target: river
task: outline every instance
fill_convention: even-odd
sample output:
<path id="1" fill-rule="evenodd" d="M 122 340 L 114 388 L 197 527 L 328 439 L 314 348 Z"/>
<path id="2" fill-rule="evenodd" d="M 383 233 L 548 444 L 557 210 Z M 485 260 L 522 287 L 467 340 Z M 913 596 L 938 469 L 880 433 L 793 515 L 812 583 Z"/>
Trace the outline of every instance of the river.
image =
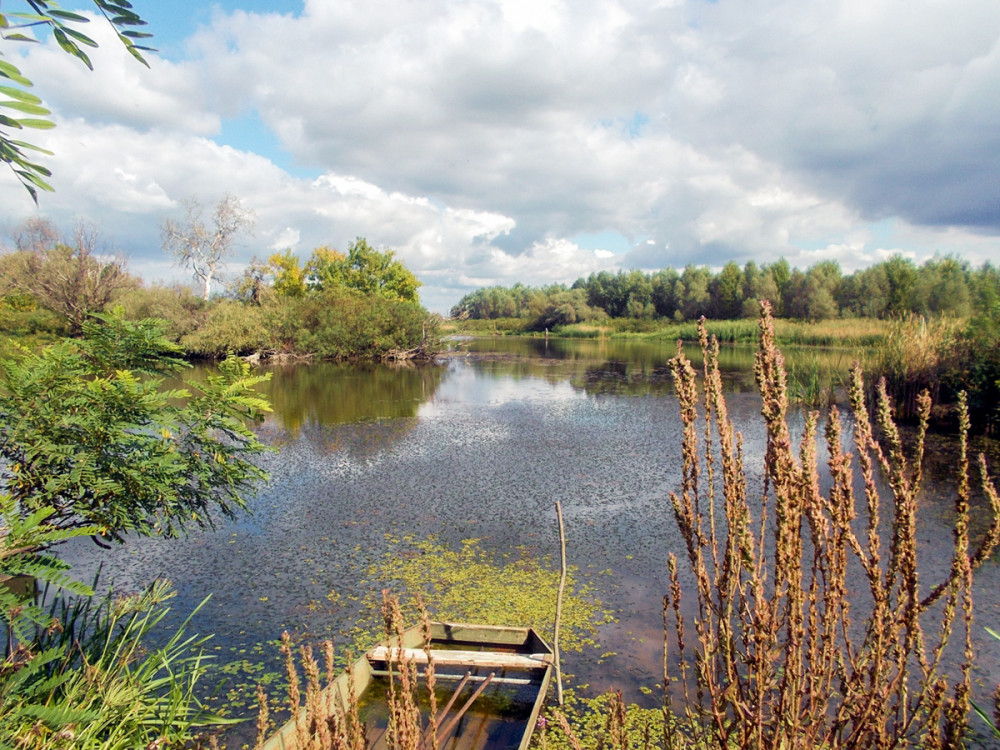
<path id="1" fill-rule="evenodd" d="M 642 688 L 661 682 L 662 598 L 667 586 L 666 561 L 669 551 L 683 559 L 684 548 L 667 497 L 680 486 L 680 421 L 667 366 L 675 346 L 647 343 L 504 339 L 457 342 L 461 353 L 433 366 L 373 367 L 321 364 L 274 368 L 266 390 L 276 408 L 259 430 L 274 450 L 262 459 L 272 478 L 250 500 L 248 513 L 177 540 L 136 539 L 107 553 L 83 542 L 65 546 L 62 553 L 85 579 L 103 563 L 102 579 L 120 591 L 131 591 L 158 576 L 168 577 L 178 589 L 172 616 L 181 617 L 212 595 L 191 623 L 193 631 L 216 634 L 208 649 L 231 666 L 233 683 L 251 680 L 273 653 L 272 643 L 286 629 L 308 638 L 339 638 L 357 618 L 365 570 L 399 549 L 398 540 L 408 535 L 453 548 L 472 537 L 491 555 L 522 547 L 520 554 L 559 559 L 554 503 L 562 501 L 570 558 L 617 619 L 599 630 L 600 647 L 566 656 L 566 669 L 593 690 L 621 687 L 629 699 L 655 703 Z M 952 439 L 932 436 L 927 485 L 919 522 L 926 586 L 946 564 L 951 537 L 953 483 L 945 476 L 955 463 Z M 761 486 L 764 433 L 751 375 L 752 349 L 724 349 L 730 416 L 744 437 L 744 455 L 751 491 Z M 980 693 L 1000 681 L 1000 643 L 985 636 L 982 626 L 1000 627 L 1000 579 L 994 559 L 978 571 L 976 589 L 977 678 Z M 983 443 L 997 464 L 997 445 Z"/>

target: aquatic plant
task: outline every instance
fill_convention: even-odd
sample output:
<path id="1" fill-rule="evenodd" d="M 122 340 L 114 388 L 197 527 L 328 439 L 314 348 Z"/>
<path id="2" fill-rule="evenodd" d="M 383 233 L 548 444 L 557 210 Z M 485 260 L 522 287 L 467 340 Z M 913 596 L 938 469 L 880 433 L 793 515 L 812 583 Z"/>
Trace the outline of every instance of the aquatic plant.
<path id="1" fill-rule="evenodd" d="M 914 419 L 918 415 L 920 394 L 926 390 L 934 401 L 938 400 L 940 386 L 948 373 L 955 365 L 954 361 L 963 321 L 950 318 L 929 319 L 922 316 L 910 315 L 889 321 L 885 335 L 882 340 L 867 353 L 867 368 L 884 379 L 887 391 L 893 400 L 894 411 L 896 419 Z M 875 399 L 874 389 L 869 385 L 869 401 Z"/>
<path id="2" fill-rule="evenodd" d="M 951 563 L 944 579 L 929 589 L 922 585 L 917 564 L 917 514 L 923 446 L 932 401 L 926 392 L 918 398 L 920 429 L 910 458 L 894 424 L 884 381 L 878 385 L 875 415 L 868 413 L 861 368 L 853 368 L 849 396 L 853 417 L 853 455 L 846 447 L 844 419 L 832 406 L 824 429 L 832 486 L 821 492 L 817 446 L 819 413 L 809 413 L 797 451 L 787 421 L 788 395 L 784 359 L 775 344 L 769 305 L 763 306 L 755 371 L 767 433 L 764 488 L 760 499 L 750 497 L 740 437 L 728 419 L 718 363 L 718 343 L 703 333 L 704 377 L 701 393 L 694 369 L 680 348 L 672 364 L 684 427 L 682 487 L 670 497 L 694 581 L 696 616 L 688 618 L 682 605 L 681 575 L 675 554 L 669 555 L 670 591 L 664 599 L 665 629 L 664 686 L 676 679 L 676 689 L 664 693 L 665 721 L 698 728 L 695 733 L 664 732 L 665 748 L 695 747 L 700 741 L 722 748 L 959 747 L 966 733 L 971 691 L 972 572 L 1000 542 L 1000 500 L 980 456 L 983 490 L 992 507 L 993 523 L 974 551 L 968 534 L 970 497 L 967 411 L 961 401 L 959 484 L 955 502 L 956 522 Z M 962 656 L 955 675 L 944 667 L 945 648 L 954 634 L 961 638 Z M 848 570 L 861 570 L 866 595 L 850 591 Z M 891 497 L 880 497 L 877 473 L 887 477 Z M 680 668 L 671 667 L 667 652 L 675 646 Z M 863 521 L 857 520 L 859 491 Z"/>
<path id="3" fill-rule="evenodd" d="M 368 571 L 375 591 L 388 586 L 399 595 L 419 596 L 432 617 L 439 620 L 532 627 L 545 637 L 553 633 L 560 571 L 547 560 L 532 557 L 526 549 L 517 549 L 497 557 L 484 550 L 477 539 L 465 539 L 459 549 L 450 548 L 433 539 L 417 540 L 407 538 Z M 592 582 L 581 579 L 579 569 L 569 566 L 562 611 L 561 645 L 564 651 L 578 651 L 587 646 L 594 646 L 598 627 L 613 620 L 612 612 L 605 609 Z M 362 625 L 359 648 L 374 641 L 375 627 Z M 403 614 L 407 621 L 417 621 L 420 613 L 411 605 L 404 605 Z M 378 611 L 378 602 L 369 600 L 366 609 L 372 612 Z"/>

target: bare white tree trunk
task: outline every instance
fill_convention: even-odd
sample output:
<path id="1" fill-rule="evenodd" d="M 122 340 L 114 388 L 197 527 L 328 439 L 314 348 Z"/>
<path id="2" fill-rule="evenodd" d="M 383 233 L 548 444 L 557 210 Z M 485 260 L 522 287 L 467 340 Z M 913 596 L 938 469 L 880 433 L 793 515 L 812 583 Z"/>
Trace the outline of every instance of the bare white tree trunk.
<path id="1" fill-rule="evenodd" d="M 162 248 L 169 254 L 174 256 L 182 266 L 189 267 L 195 278 L 203 282 L 203 296 L 206 301 L 210 296 L 212 279 L 233 251 L 233 242 L 242 233 L 251 233 L 254 221 L 253 212 L 243 208 L 239 199 L 228 194 L 215 208 L 211 221 L 211 226 L 207 226 L 202 216 L 203 210 L 199 202 L 193 199 L 185 200 L 186 219 L 182 224 L 168 218 L 161 226 Z"/>

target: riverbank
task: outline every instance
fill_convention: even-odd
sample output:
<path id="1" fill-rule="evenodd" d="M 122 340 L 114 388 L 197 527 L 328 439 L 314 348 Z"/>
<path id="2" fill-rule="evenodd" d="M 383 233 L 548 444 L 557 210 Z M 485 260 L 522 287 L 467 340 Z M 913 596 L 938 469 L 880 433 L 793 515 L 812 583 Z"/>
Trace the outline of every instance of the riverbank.
<path id="1" fill-rule="evenodd" d="M 698 342 L 698 326 L 696 321 L 679 323 L 669 320 L 610 319 L 601 324 L 581 323 L 554 327 L 546 333 L 531 330 L 531 320 L 519 318 L 504 318 L 493 320 L 448 320 L 442 323 L 441 330 L 442 335 L 501 336 L 506 335 L 598 339 L 638 339 Z M 890 327 L 890 321 L 862 318 L 815 321 L 775 320 L 775 334 L 779 345 L 790 346 L 861 347 L 878 345 L 884 339 Z M 707 321 L 708 331 L 722 343 L 741 343 L 757 345 L 759 337 L 759 328 L 756 319 Z"/>

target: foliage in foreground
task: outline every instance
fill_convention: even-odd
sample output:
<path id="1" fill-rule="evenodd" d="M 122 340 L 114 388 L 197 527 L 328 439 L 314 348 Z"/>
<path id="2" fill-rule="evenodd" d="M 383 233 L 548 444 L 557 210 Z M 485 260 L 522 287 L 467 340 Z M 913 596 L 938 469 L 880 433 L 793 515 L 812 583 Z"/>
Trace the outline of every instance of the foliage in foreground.
<path id="1" fill-rule="evenodd" d="M 37 189 L 51 191 L 52 187 L 45 181 L 51 174 L 48 168 L 34 161 L 29 152 L 51 155 L 49 151 L 33 144 L 12 138 L 9 132 L 30 129 L 46 130 L 55 126 L 48 118 L 51 113 L 43 104 L 41 99 L 28 91 L 32 83 L 15 64 L 0 58 L 0 78 L 3 84 L 0 105 L 6 114 L 0 115 L 0 161 L 6 163 L 37 204 Z M 52 0 L 29 0 L 23 12 L 7 12 L 0 15 L 3 42 L 37 43 L 38 38 L 21 32 L 41 25 L 50 31 L 62 50 L 76 58 L 90 69 L 94 67 L 84 47 L 97 48 L 97 43 L 78 29 L 91 20 L 85 16 L 63 10 Z M 97 12 L 107 20 L 114 30 L 118 39 L 135 59 L 149 67 L 141 53 L 152 49 L 140 43 L 152 35 L 136 28 L 146 24 L 133 10 L 129 0 L 93 0 Z"/>
<path id="2" fill-rule="evenodd" d="M 173 594 L 167 583 L 156 583 L 142 595 L 91 600 L 92 589 L 69 578 L 69 565 L 51 553 L 50 547 L 73 537 L 90 536 L 98 540 L 121 540 L 127 532 L 169 535 L 183 531 L 187 524 L 210 524 L 212 511 L 243 507 L 243 495 L 262 473 L 251 461 L 264 448 L 245 424 L 270 407 L 254 390 L 245 364 L 232 359 L 191 396 L 187 390 L 163 388 L 163 376 L 184 365 L 155 322 L 128 323 L 116 315 L 101 317 L 85 326 L 85 338 L 0 360 L 0 449 L 5 493 L 0 494 L 0 633 L 6 641 L 0 666 L 0 748 L 154 748 L 189 743 L 198 728 L 225 722 L 204 709 L 198 684 L 205 672 L 204 639 L 187 636 L 184 625 L 170 633 L 151 635 L 168 611 L 164 604 Z M 48 608 L 35 599 L 35 582 L 64 590 Z"/>
<path id="3" fill-rule="evenodd" d="M 47 522 L 59 528 L 95 527 L 95 536 L 108 541 L 121 541 L 125 533 L 176 535 L 186 524 L 208 525 L 214 510 L 230 515 L 243 506 L 242 496 L 263 474 L 252 461 L 264 448 L 245 422 L 257 420 L 270 407 L 253 388 L 263 377 L 250 377 L 247 364 L 233 358 L 220 364 L 219 373 L 187 389 L 165 389 L 163 377 L 186 366 L 154 320 L 132 323 L 115 315 L 99 317 L 84 325 L 84 340 L 67 342 L 0 361 L 0 455 L 4 460 L 2 483 L 26 514 L 45 507 L 54 511 Z"/>
<path id="4" fill-rule="evenodd" d="M 222 724 L 226 721 L 206 710 L 198 696 L 209 658 L 200 650 L 206 638 L 186 635 L 187 621 L 169 635 L 162 646 L 150 647 L 156 628 L 170 610 L 165 604 L 174 594 L 167 582 L 157 582 L 141 595 L 100 599 L 56 600 L 49 611 L 52 625 L 38 630 L 29 648 L 23 644 L 0 664 L 0 747 L 33 748 L 104 748 L 163 747 L 187 742 L 200 728 Z"/>
<path id="5" fill-rule="evenodd" d="M 739 438 L 728 419 L 717 361 L 718 346 L 703 333 L 705 430 L 698 428 L 699 395 L 695 372 L 681 351 L 672 364 L 685 428 L 682 489 L 670 496 L 696 586 L 697 614 L 692 635 L 681 606 L 682 593 L 676 557 L 670 556 L 671 591 L 663 607 L 670 607 L 680 667 L 676 676 L 682 696 L 676 716 L 703 728 L 707 742 L 719 747 L 762 748 L 823 747 L 960 747 L 966 732 L 971 690 L 972 571 L 987 558 L 1000 539 L 1000 501 L 980 456 L 984 492 L 992 506 L 993 524 L 974 551 L 968 536 L 970 499 L 967 414 L 963 411 L 953 557 L 945 579 L 928 589 L 921 586 L 917 567 L 917 513 L 923 444 L 931 403 L 926 393 L 920 397 L 920 429 L 913 456 L 907 458 L 882 385 L 874 420 L 883 442 L 876 441 L 859 368 L 855 368 L 850 393 L 855 454 L 845 451 L 842 419 L 836 407 L 831 408 L 825 432 L 832 486 L 826 496 L 821 492 L 817 451 L 817 413 L 809 414 L 797 453 L 788 428 L 786 378 L 782 356 L 775 346 L 769 310 L 765 304 L 755 371 L 768 435 L 764 496 L 750 499 Z M 954 633 L 965 645 L 957 676 L 943 665 L 945 648 Z M 856 566 L 865 574 L 867 607 L 848 587 L 848 569 Z M 864 532 L 856 522 L 855 461 L 863 488 Z M 875 476 L 880 470 L 888 479 L 892 501 L 881 498 Z M 689 745 L 684 735 L 667 735 L 671 748 Z M 671 695 L 667 693 L 668 721 L 676 715 Z M 888 528 L 881 517 L 890 512 Z"/>

